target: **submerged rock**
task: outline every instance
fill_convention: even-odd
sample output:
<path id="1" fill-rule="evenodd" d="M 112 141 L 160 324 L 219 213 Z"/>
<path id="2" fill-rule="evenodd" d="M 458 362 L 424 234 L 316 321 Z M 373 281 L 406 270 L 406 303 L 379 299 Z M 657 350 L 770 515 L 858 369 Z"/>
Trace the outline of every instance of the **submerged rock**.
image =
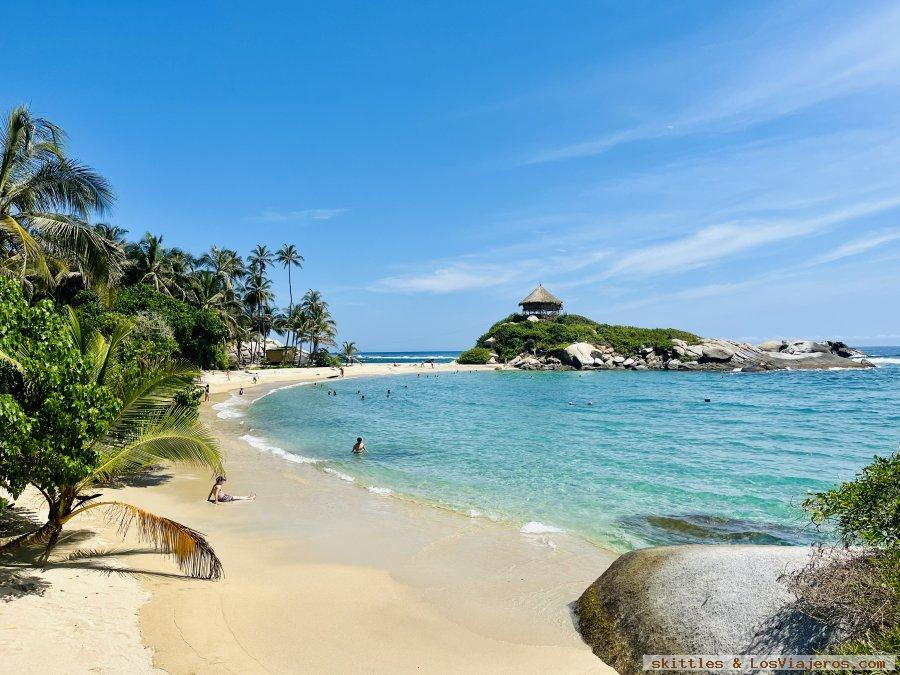
<path id="1" fill-rule="evenodd" d="M 782 577 L 806 564 L 810 555 L 810 548 L 781 546 L 688 545 L 642 549 L 623 555 L 583 593 L 575 605 L 582 635 L 597 656 L 623 674 L 643 673 L 643 654 L 811 654 L 841 638 L 835 631 L 800 612 Z"/>

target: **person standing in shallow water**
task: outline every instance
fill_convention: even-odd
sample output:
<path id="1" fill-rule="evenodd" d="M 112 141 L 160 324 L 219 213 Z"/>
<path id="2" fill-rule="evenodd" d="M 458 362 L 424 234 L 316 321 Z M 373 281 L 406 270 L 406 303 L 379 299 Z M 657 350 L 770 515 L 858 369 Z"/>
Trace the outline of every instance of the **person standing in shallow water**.
<path id="1" fill-rule="evenodd" d="M 362 437 L 358 437 L 352 449 L 352 452 L 357 455 L 361 455 L 367 451 L 365 444 L 363 441 Z"/>

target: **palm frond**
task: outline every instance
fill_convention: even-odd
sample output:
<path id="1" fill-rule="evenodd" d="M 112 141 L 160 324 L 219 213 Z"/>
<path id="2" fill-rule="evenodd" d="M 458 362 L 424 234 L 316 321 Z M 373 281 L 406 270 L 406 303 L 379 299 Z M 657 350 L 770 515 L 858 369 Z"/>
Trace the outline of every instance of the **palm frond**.
<path id="1" fill-rule="evenodd" d="M 196 420 L 194 411 L 186 407 L 175 407 L 141 425 L 134 433 L 134 437 L 123 445 L 108 444 L 106 438 L 101 445 L 101 457 L 97 466 L 79 486 L 79 492 L 92 484 L 103 482 L 165 462 L 182 463 L 207 468 L 213 473 L 223 473 L 222 458 L 217 443 L 207 428 Z"/>
<path id="2" fill-rule="evenodd" d="M 30 265 L 37 275 L 44 279 L 48 279 L 50 275 L 40 244 L 34 238 L 27 228 L 16 218 L 9 214 L 0 216 L 0 232 L 4 232 L 15 240 L 22 257 L 22 269 L 28 269 Z"/>
<path id="3" fill-rule="evenodd" d="M 9 202 L 22 206 L 29 205 L 29 209 L 53 211 L 58 209 L 77 214 L 85 220 L 92 212 L 103 213 L 111 207 L 114 200 L 112 188 L 105 179 L 89 167 L 67 158 L 54 157 L 44 161 L 23 180 L 8 191 Z"/>
<path id="4" fill-rule="evenodd" d="M 90 503 L 73 512 L 64 522 L 88 510 L 99 508 L 107 509 L 113 517 L 117 517 L 119 534 L 123 537 L 133 528 L 137 528 L 137 536 L 140 541 L 153 547 L 161 553 L 172 556 L 184 573 L 194 578 L 214 580 L 220 579 L 223 574 L 223 567 L 211 546 L 203 534 L 182 524 L 127 503 L 116 501 Z"/>
<path id="5" fill-rule="evenodd" d="M 131 382 L 123 383 L 125 388 L 114 392 L 122 402 L 119 414 L 112 422 L 106 436 L 106 442 L 111 445 L 123 445 L 131 441 L 141 430 L 148 420 L 155 421 L 171 407 L 176 396 L 191 386 L 197 373 L 196 367 L 189 363 L 164 361 L 150 366 L 142 376 Z"/>
<path id="6" fill-rule="evenodd" d="M 71 306 L 67 306 L 67 324 L 73 343 L 91 366 L 91 380 L 100 384 L 105 384 L 105 378 L 110 365 L 115 362 L 117 351 L 122 342 L 131 333 L 131 326 L 126 323 L 118 323 L 109 339 L 97 330 L 85 330 L 77 314 Z"/>
<path id="7" fill-rule="evenodd" d="M 42 244 L 52 255 L 64 259 L 69 258 L 80 270 L 89 286 L 95 282 L 102 286 L 112 284 L 122 276 L 125 262 L 124 252 L 116 243 L 108 239 L 100 232 L 83 221 L 69 216 L 54 213 L 34 212 L 25 216 L 29 225 L 39 236 Z"/>

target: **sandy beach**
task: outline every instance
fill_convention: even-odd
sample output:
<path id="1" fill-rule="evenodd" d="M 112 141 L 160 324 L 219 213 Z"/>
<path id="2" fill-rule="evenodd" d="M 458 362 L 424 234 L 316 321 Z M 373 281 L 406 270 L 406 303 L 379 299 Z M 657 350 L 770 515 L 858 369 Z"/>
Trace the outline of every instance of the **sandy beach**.
<path id="1" fill-rule="evenodd" d="M 313 468 L 258 451 L 238 439 L 246 430 L 237 419 L 220 419 L 212 405 L 227 399 L 241 388 L 251 398 L 288 384 L 322 380 L 340 374 L 333 369 L 259 370 L 255 387 L 252 373 L 205 374 L 213 399 L 202 407 L 203 420 L 216 432 L 226 458 L 230 493 L 256 492 L 258 500 L 213 506 L 204 501 L 211 477 L 175 467 L 163 469 L 137 484 L 116 490 L 117 496 L 197 528 L 207 535 L 225 565 L 225 578 L 217 583 L 185 579 L 170 560 L 143 552 L 134 542 L 119 543 L 107 524 L 95 521 L 99 533 L 89 546 L 77 537 L 57 553 L 47 571 L 28 570 L 29 578 L 47 587 L 0 604 L 0 635 L 4 636 L 5 663 L 16 671 L 36 664 L 29 656 L 52 642 L 55 658 L 46 658 L 46 664 L 68 664 L 64 670 L 41 668 L 42 672 L 167 672 L 613 672 L 592 654 L 575 629 L 569 605 L 616 556 L 565 534 L 528 535 L 501 525 L 370 493 Z M 99 630 L 74 631 L 65 614 L 77 611 L 118 634 L 115 657 L 109 654 L 109 633 Z M 422 366 L 379 365 L 349 367 L 347 377 L 421 372 Z M 115 554 L 66 561 L 73 550 L 87 548 Z M 106 613 L 99 616 L 76 595 L 89 597 Z M 434 369 L 484 369 L 445 364 Z M 26 616 L 19 608 L 33 606 Z"/>

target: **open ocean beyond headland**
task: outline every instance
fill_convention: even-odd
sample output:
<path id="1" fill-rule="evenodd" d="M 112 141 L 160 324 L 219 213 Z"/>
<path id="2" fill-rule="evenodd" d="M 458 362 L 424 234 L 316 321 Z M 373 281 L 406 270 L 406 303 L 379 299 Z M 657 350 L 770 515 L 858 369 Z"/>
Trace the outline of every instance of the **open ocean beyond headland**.
<path id="1" fill-rule="evenodd" d="M 900 447 L 900 347 L 869 347 L 865 350 L 880 367 L 869 370 L 791 371 L 754 374 L 656 371 L 432 373 L 364 379 L 329 380 L 318 385 L 288 387 L 257 400 L 247 411 L 244 440 L 262 450 L 275 451 L 297 461 L 312 463 L 339 479 L 355 482 L 377 494 L 400 496 L 513 525 L 532 535 L 565 530 L 616 550 L 666 543 L 689 542 L 802 543 L 810 537 L 799 505 L 807 491 L 818 491 L 852 476 L 876 454 L 887 455 Z M 363 355 L 405 363 L 456 356 L 454 351 Z M 355 437 L 364 436 L 370 452 L 361 459 L 350 454 Z"/>

